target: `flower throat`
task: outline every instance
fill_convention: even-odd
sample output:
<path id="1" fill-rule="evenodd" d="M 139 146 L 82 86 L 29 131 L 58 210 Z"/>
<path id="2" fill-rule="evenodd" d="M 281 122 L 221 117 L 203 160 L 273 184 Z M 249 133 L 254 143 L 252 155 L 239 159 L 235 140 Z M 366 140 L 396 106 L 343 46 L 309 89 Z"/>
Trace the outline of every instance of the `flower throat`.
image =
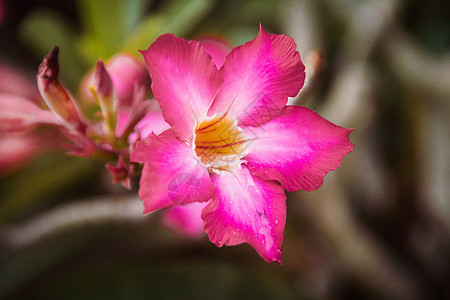
<path id="1" fill-rule="evenodd" d="M 232 170 L 240 165 L 240 158 L 245 154 L 244 151 L 246 147 L 246 141 L 243 131 L 237 126 L 237 122 L 233 119 L 225 115 L 204 121 L 198 125 L 195 131 L 195 152 L 200 161 L 211 170 L 222 171 L 228 171 Z"/>

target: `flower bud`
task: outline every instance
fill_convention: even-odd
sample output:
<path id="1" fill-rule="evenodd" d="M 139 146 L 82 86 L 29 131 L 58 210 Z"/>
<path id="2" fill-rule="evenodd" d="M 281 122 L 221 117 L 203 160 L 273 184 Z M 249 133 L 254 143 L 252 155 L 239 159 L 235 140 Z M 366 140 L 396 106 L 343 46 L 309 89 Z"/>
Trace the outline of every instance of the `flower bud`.
<path id="1" fill-rule="evenodd" d="M 110 61 L 106 62 L 105 66 L 112 81 L 117 98 L 119 107 L 131 107 L 133 103 L 133 97 L 136 89 L 145 88 L 145 93 L 150 86 L 150 78 L 147 69 L 143 63 L 138 59 L 126 54 L 119 54 L 112 58 Z M 90 86 L 94 85 L 94 79 L 95 75 L 93 70 L 84 79 L 81 85 L 81 95 L 84 100 L 89 102 L 93 102 L 94 98 L 90 90 Z"/>
<path id="2" fill-rule="evenodd" d="M 107 135 L 111 137 L 114 136 L 115 127 L 116 123 L 117 103 L 115 103 L 115 99 L 113 85 L 111 78 L 104 66 L 102 59 L 97 61 L 97 66 L 94 78 L 93 92 L 96 96 L 102 113 L 104 128 Z"/>
<path id="3" fill-rule="evenodd" d="M 58 80 L 59 71 L 58 56 L 58 47 L 54 47 L 44 59 L 40 65 L 37 77 L 37 83 L 39 91 L 41 95 L 52 112 L 56 114 L 62 121 L 76 127 L 82 124 L 80 117 L 78 108 L 75 102 L 66 89 Z"/>

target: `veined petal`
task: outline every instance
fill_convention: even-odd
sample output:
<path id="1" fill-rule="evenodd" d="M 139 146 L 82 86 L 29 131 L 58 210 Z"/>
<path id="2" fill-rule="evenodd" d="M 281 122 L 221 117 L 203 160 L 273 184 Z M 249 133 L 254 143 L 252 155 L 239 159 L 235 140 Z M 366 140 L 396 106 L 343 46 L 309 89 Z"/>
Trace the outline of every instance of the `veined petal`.
<path id="1" fill-rule="evenodd" d="M 139 195 L 144 203 L 146 213 L 159 209 L 172 206 L 194 202 L 201 202 L 208 201 L 211 197 L 213 193 L 213 189 L 207 169 L 198 160 L 195 155 L 194 150 L 176 138 L 170 129 L 157 136 L 151 133 L 146 142 L 141 141 L 137 143 L 135 150 L 131 154 L 130 160 L 134 162 L 144 162 L 144 167 L 140 181 Z"/>
<path id="2" fill-rule="evenodd" d="M 223 80 L 210 56 L 203 49 L 200 43 L 196 41 L 189 41 L 179 38 L 172 34 L 161 35 L 146 51 L 141 52 L 147 64 L 152 81 L 152 89 L 155 97 L 159 103 L 166 122 L 170 124 L 176 136 L 180 139 L 186 141 L 191 139 L 198 121 L 206 118 L 208 110 Z"/>
<path id="3" fill-rule="evenodd" d="M 235 245 L 247 242 L 258 252 L 260 256 L 268 262 L 275 261 L 281 263 L 281 247 L 286 217 L 286 197 L 283 189 L 276 181 L 264 181 L 252 176 L 246 167 L 242 165 L 242 169 L 237 169 L 232 172 L 223 172 L 219 174 L 212 174 L 211 178 L 215 188 L 215 194 L 203 211 L 204 229 L 210 240 L 219 247 L 223 245 Z"/>
<path id="4" fill-rule="evenodd" d="M 295 106 L 286 106 L 280 116 L 258 127 L 242 127 L 247 137 L 253 138 L 247 149 L 248 153 L 245 158 L 247 166 L 253 175 L 265 180 L 278 180 L 287 191 L 295 191 L 300 189 L 308 191 L 315 190 L 323 184 L 323 178 L 329 171 L 334 170 L 341 164 L 344 156 L 353 150 L 353 144 L 349 143 L 349 135 L 352 130 L 343 128 L 333 124 L 307 108 Z"/>
<path id="5" fill-rule="evenodd" d="M 239 125 L 246 125 L 257 126 L 277 116 L 286 104 L 289 97 L 295 97 L 303 85 L 305 78 L 305 69 L 293 39 L 284 35 L 269 34 L 261 27 L 258 36 L 253 40 L 241 46 L 234 48 L 228 55 L 224 64 L 220 71 L 225 80 L 208 114 L 209 116 L 218 115 L 228 112 L 228 116 L 237 117 Z"/>

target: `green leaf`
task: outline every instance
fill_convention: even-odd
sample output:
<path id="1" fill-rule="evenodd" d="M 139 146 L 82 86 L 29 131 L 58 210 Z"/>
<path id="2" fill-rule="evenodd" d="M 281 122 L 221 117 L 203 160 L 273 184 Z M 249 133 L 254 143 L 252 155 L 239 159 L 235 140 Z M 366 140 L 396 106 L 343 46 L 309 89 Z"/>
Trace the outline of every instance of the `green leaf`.
<path id="1" fill-rule="evenodd" d="M 117 52 L 122 48 L 125 40 L 133 30 L 145 11 L 149 2 L 144 0 L 117 0 L 113 1 L 107 0 L 80 0 L 79 4 L 81 20 L 84 27 L 85 33 L 81 41 L 81 51 L 91 63 L 95 63 L 98 58 L 107 59 Z"/>
<path id="2" fill-rule="evenodd" d="M 133 32 L 124 44 L 123 52 L 128 52 L 136 55 L 138 54 L 137 50 L 142 50 L 147 49 L 152 42 L 159 36 L 165 23 L 163 17 L 160 15 L 152 15 L 141 22 L 137 29 Z"/>
<path id="3" fill-rule="evenodd" d="M 160 35 L 168 32 L 173 33 L 179 36 L 183 36 L 192 31 L 197 24 L 210 12 L 216 2 L 212 0 L 177 0 L 175 1 L 171 1 L 158 13 L 145 18 L 137 27 L 127 40 L 122 51 L 129 52 L 136 54 L 138 49 L 147 49 L 152 42 Z"/>
<path id="4" fill-rule="evenodd" d="M 211 10 L 214 7 L 215 1 L 211 0 L 178 0 L 176 1 L 172 1 L 168 6 L 163 9 L 163 15 L 166 20 L 166 24 L 162 27 L 161 33 L 173 33 L 179 36 L 183 36 L 191 31 Z"/>

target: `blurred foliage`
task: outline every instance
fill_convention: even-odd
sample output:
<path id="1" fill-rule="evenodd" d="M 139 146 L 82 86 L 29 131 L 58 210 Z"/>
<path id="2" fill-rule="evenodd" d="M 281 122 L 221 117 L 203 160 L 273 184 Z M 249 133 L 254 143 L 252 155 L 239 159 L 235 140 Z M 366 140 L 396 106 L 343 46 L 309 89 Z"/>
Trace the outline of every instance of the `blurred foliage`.
<path id="1" fill-rule="evenodd" d="M 143 0 L 121 0 L 109 1 L 81 0 L 77 2 L 81 21 L 80 28 L 77 32 L 71 21 L 50 9 L 38 9 L 30 13 L 21 24 L 18 33 L 22 41 L 30 47 L 39 57 L 43 57 L 53 46 L 58 45 L 61 50 L 60 62 L 62 77 L 70 87 L 75 88 L 89 67 L 93 67 L 98 59 L 108 60 L 113 55 L 120 52 L 127 52 L 139 56 L 137 50 L 146 48 L 161 34 L 169 32 L 182 36 L 188 34 L 206 15 L 213 8 L 214 0 L 200 0 L 168 1 L 163 3 L 161 9 L 155 12 L 145 15 L 151 2 Z"/>
<path id="2" fill-rule="evenodd" d="M 7 222 L 18 218 L 22 218 L 38 208 L 50 204 L 47 202 L 58 202 L 59 197 L 71 190 L 79 191 L 81 184 L 87 185 L 88 180 L 94 179 L 98 172 L 99 164 L 88 160 L 69 156 L 61 152 L 49 152 L 42 155 L 22 171 L 0 181 L 0 219 Z M 73 186 L 75 182 L 80 182 L 77 186 Z"/>
<path id="3" fill-rule="evenodd" d="M 79 224 L 57 229 L 35 242 L 21 245 L 11 243 L 6 233 L 20 231 L 41 217 L 50 217 L 54 209 L 67 205 L 67 217 L 76 211 L 70 204 L 100 195 L 129 195 L 120 187 L 110 185 L 111 179 L 100 164 L 54 152 L 43 154 L 23 169 L 0 179 L 0 298 L 66 299 L 93 298 L 130 299 L 154 298 L 283 299 L 315 298 L 319 299 L 378 298 L 441 299 L 450 298 L 447 282 L 450 277 L 450 224 L 448 139 L 450 125 L 448 72 L 450 43 L 449 2 L 436 0 L 425 3 L 419 1 L 333 0 L 221 0 L 180 0 L 162 1 L 126 0 L 32 1 L 6 1 L 7 18 L 0 26 L 1 39 L 0 55 L 34 72 L 43 56 L 56 44 L 60 47 L 61 76 L 72 91 L 76 91 L 83 75 L 100 58 L 106 60 L 121 50 L 138 56 L 137 49 L 146 49 L 161 33 L 170 32 L 188 38 L 201 34 L 222 35 L 236 45 L 252 39 L 258 31 L 260 21 L 269 32 L 288 34 L 296 40 L 311 81 L 297 99 L 302 105 L 306 104 L 339 125 L 356 129 L 350 140 L 357 145 L 339 170 L 326 176 L 323 188 L 311 193 L 288 193 L 288 216 L 283 252 L 284 267 L 265 264 L 249 246 L 217 248 L 206 240 L 188 241 L 177 239 L 159 225 L 157 214 L 131 221 L 112 216 L 96 224 L 88 223 L 81 215 Z M 307 58 L 311 50 L 321 50 L 323 70 L 312 76 L 314 68 Z"/>

